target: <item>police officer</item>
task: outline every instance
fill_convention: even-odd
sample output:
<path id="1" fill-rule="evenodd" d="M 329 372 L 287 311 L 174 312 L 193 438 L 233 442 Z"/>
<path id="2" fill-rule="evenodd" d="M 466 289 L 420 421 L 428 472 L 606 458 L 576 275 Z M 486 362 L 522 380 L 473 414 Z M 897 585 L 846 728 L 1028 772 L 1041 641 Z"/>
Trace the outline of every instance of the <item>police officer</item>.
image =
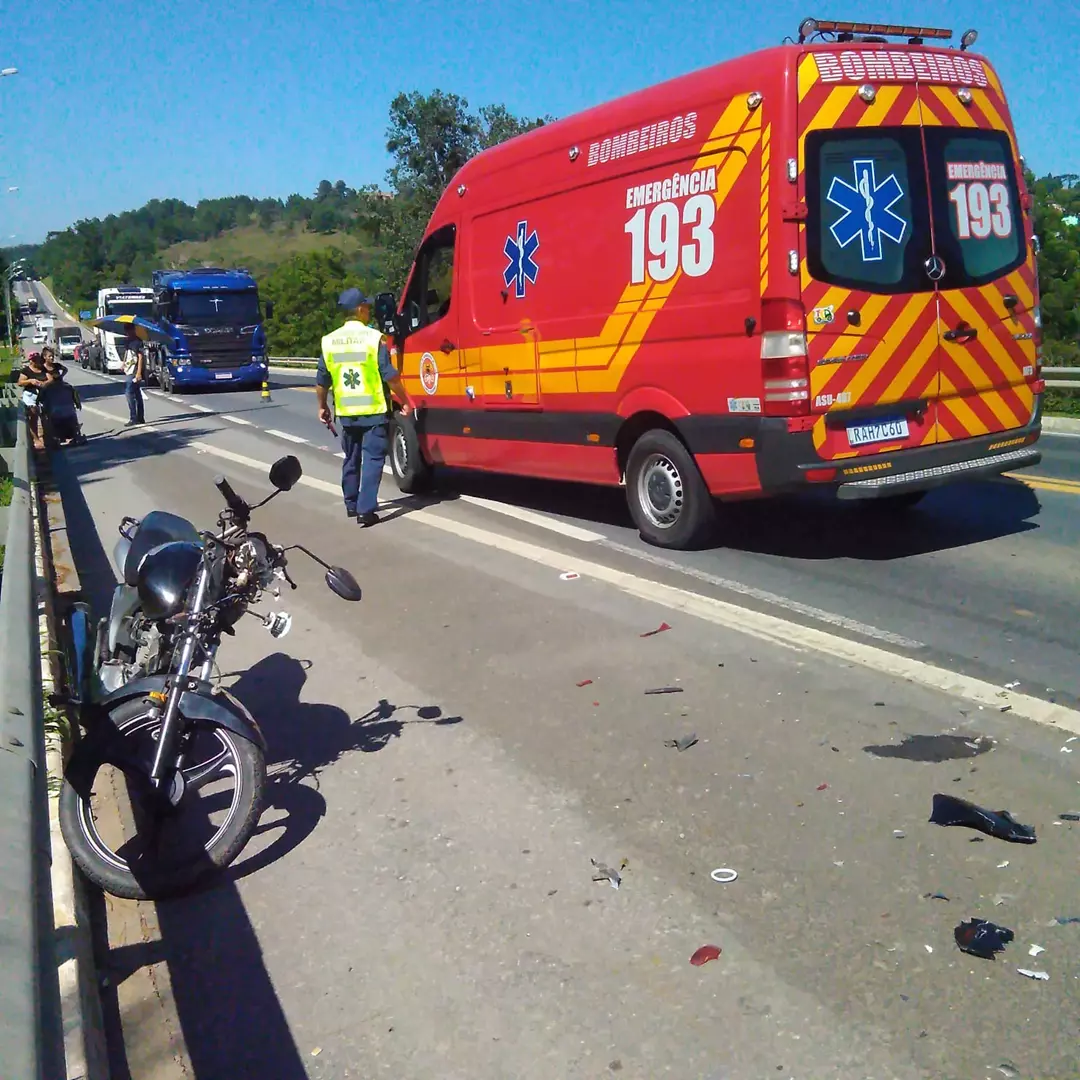
<path id="1" fill-rule="evenodd" d="M 371 315 L 371 301 L 356 288 L 349 288 L 340 295 L 338 305 L 349 313 L 343 326 L 322 338 L 321 356 L 316 375 L 316 388 L 320 421 L 328 426 L 333 422 L 328 400 L 328 389 L 333 391 L 334 411 L 341 425 L 341 444 L 344 455 L 341 481 L 347 516 L 366 527 L 378 523 L 377 498 L 388 445 L 391 404 L 387 386 L 403 404 L 402 416 L 410 416 L 413 406 L 397 371 L 393 366 L 382 333 L 367 325 Z"/>

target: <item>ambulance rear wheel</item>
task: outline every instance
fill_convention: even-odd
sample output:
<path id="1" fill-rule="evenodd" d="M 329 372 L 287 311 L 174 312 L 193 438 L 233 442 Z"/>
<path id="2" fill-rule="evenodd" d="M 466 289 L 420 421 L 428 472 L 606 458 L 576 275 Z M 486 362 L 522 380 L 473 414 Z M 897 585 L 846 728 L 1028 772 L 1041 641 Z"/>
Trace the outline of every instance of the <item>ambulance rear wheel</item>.
<path id="1" fill-rule="evenodd" d="M 703 539 L 714 522 L 715 510 L 711 496 L 692 456 L 675 435 L 666 430 L 650 430 L 641 436 L 630 451 L 626 471 L 626 487 L 629 509 L 643 540 L 657 546 L 675 549 L 691 548 Z"/>
<path id="2" fill-rule="evenodd" d="M 391 466 L 397 486 L 404 494 L 413 494 L 425 491 L 430 487 L 432 478 L 432 468 L 424 459 L 415 425 L 412 418 L 403 418 L 400 413 L 395 413 L 390 424 L 390 455 Z"/>

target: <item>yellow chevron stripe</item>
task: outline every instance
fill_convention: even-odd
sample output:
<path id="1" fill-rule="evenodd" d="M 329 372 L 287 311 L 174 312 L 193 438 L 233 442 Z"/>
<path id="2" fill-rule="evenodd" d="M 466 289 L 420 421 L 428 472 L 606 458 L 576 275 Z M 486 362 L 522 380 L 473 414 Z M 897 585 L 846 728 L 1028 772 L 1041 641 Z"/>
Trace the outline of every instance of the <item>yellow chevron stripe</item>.
<path id="1" fill-rule="evenodd" d="M 961 424 L 969 436 L 974 436 L 987 433 L 988 429 L 972 410 L 968 404 L 958 395 L 955 387 L 945 375 L 941 373 L 940 380 L 942 397 L 939 399 L 938 408 L 946 408 Z M 943 426 L 939 434 L 939 441 L 953 441 L 952 436 Z"/>
<path id="2" fill-rule="evenodd" d="M 857 126 L 865 127 L 872 126 L 881 126 L 900 94 L 903 88 L 898 86 L 884 86 L 879 89 L 875 101 L 868 106 L 863 114 L 857 121 Z"/>
<path id="3" fill-rule="evenodd" d="M 1012 291 L 1016 294 L 1022 305 L 1026 308 L 1030 309 L 1034 303 L 1034 294 L 1023 277 L 1018 271 L 1015 271 L 1005 279 L 1009 282 Z"/>
<path id="4" fill-rule="evenodd" d="M 882 364 L 887 361 L 907 335 L 918 318 L 926 308 L 929 297 L 925 295 L 915 295 L 910 298 L 898 317 L 885 331 L 878 344 L 873 350 L 868 360 L 863 362 L 858 372 L 845 389 L 851 392 L 853 402 L 858 401 L 867 388 L 880 371 Z"/>
<path id="5" fill-rule="evenodd" d="M 1002 85 L 995 71 L 984 61 L 983 66 L 991 86 L 999 96 L 1004 96 Z"/>
<path id="6" fill-rule="evenodd" d="M 1009 132 L 1011 141 L 1012 136 L 1006 123 L 997 111 L 996 107 L 992 104 L 988 95 L 985 90 L 973 90 L 974 102 L 988 119 L 994 129 Z"/>
<path id="7" fill-rule="evenodd" d="M 956 96 L 956 91 L 950 88 L 934 86 L 929 88 L 934 97 L 945 108 L 960 127 L 978 127 L 978 121 L 962 104 Z"/>
<path id="8" fill-rule="evenodd" d="M 815 59 L 812 54 L 804 57 L 799 66 L 798 77 L 798 98 L 800 103 L 819 78 L 819 73 Z"/>
<path id="9" fill-rule="evenodd" d="M 1020 382 L 1023 378 L 1021 370 L 1022 365 L 1009 352 L 998 337 L 987 329 L 988 333 L 985 340 L 981 335 L 978 340 L 997 363 L 1010 383 Z M 949 304 L 973 327 L 985 322 L 961 290 L 948 291 L 943 298 Z M 967 349 L 944 342 L 946 350 L 953 356 L 963 353 L 967 355 Z M 992 378 L 984 373 L 982 385 L 993 386 Z"/>
<path id="10" fill-rule="evenodd" d="M 924 366 L 938 347 L 938 328 L 935 320 L 928 328 L 924 336 L 912 351 L 911 355 L 881 395 L 880 400 L 884 401 L 900 398 L 915 378 L 920 368 Z"/>

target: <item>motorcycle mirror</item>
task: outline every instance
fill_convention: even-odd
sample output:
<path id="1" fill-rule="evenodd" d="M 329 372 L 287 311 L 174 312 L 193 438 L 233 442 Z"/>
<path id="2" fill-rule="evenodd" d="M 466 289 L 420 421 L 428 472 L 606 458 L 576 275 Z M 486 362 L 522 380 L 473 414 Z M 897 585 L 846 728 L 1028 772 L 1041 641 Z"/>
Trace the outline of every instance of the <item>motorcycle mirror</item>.
<path id="1" fill-rule="evenodd" d="M 269 473 L 270 482 L 278 491 L 288 491 L 295 485 L 302 475 L 302 468 L 298 459 L 292 455 L 287 455 L 277 460 L 272 466 Z"/>
<path id="2" fill-rule="evenodd" d="M 339 566 L 331 566 L 325 576 L 326 585 L 339 597 L 348 601 L 359 601 L 362 597 L 362 591 L 359 584 L 350 572 Z"/>

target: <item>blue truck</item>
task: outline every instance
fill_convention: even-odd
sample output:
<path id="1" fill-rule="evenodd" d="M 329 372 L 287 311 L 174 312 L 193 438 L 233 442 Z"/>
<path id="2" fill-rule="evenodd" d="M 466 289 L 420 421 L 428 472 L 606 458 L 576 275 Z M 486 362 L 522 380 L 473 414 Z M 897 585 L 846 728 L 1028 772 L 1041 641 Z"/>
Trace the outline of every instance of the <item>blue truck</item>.
<path id="1" fill-rule="evenodd" d="M 264 321 L 272 316 L 272 301 L 261 306 L 255 279 L 244 270 L 206 267 L 186 271 L 158 270 L 152 274 L 153 317 L 172 337 L 171 344 L 150 349 L 148 359 L 149 374 L 166 393 L 178 388 L 224 385 L 259 388 L 268 375 L 268 362 Z"/>

